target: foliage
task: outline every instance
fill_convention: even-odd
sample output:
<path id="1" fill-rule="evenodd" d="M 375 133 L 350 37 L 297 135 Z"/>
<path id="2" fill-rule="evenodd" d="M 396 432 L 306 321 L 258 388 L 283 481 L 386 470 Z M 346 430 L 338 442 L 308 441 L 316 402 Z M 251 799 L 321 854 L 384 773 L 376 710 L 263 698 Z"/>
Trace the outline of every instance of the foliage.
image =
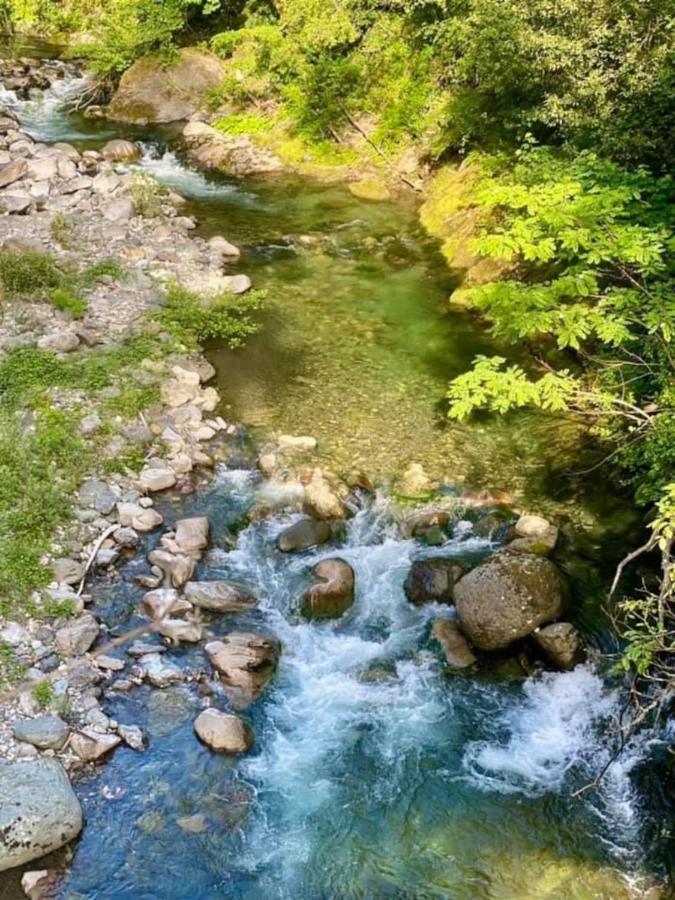
<path id="1" fill-rule="evenodd" d="M 85 300 L 65 288 L 56 288 L 49 293 L 50 300 L 52 304 L 56 309 L 70 313 L 75 318 L 81 318 L 86 314 L 88 306 Z"/>
<path id="2" fill-rule="evenodd" d="M 150 218 L 163 216 L 162 201 L 166 194 L 166 190 L 160 185 L 158 181 L 145 173 L 139 172 L 134 175 L 131 191 L 131 197 L 134 204 L 135 211 L 137 215 Z"/>
<path id="3" fill-rule="evenodd" d="M 70 247 L 72 242 L 72 232 L 74 223 L 66 214 L 60 211 L 53 218 L 50 224 L 50 228 L 51 234 L 54 239 L 62 248 L 66 249 Z"/>
<path id="4" fill-rule="evenodd" d="M 0 281 L 7 299 L 14 299 L 21 296 L 26 297 L 38 297 L 42 298 L 52 289 L 63 286 L 64 274 L 51 255 L 37 251 L 25 251 L 3 250 L 0 254 Z"/>
<path id="5" fill-rule="evenodd" d="M 45 708 L 51 705 L 55 698 L 55 691 L 51 682 L 47 680 L 43 680 L 34 684 L 32 691 L 34 697 L 41 707 Z"/>
<path id="6" fill-rule="evenodd" d="M 211 339 L 220 339 L 233 348 L 241 345 L 246 337 L 256 332 L 258 327 L 251 314 L 259 310 L 265 298 L 265 292 L 255 291 L 240 295 L 225 293 L 208 298 L 204 298 L 173 282 L 167 289 L 166 304 L 159 313 L 155 316 L 165 330 L 187 345 L 191 345 Z"/>

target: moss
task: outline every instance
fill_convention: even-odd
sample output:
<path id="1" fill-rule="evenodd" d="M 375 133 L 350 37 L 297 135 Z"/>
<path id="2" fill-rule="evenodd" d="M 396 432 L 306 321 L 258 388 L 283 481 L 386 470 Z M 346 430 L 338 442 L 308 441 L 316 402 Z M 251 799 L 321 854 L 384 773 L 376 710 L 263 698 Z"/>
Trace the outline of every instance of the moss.
<path id="1" fill-rule="evenodd" d="M 221 118 L 214 122 L 214 127 L 223 133 L 233 135 L 244 135 L 267 133 L 273 125 L 273 121 L 269 118 L 252 113 L 245 112 L 231 115 Z"/>
<path id="2" fill-rule="evenodd" d="M 385 201 L 391 199 L 390 193 L 386 185 L 382 182 L 373 178 L 368 178 L 355 182 L 349 184 L 349 191 L 355 196 L 361 199 L 376 201 Z"/>

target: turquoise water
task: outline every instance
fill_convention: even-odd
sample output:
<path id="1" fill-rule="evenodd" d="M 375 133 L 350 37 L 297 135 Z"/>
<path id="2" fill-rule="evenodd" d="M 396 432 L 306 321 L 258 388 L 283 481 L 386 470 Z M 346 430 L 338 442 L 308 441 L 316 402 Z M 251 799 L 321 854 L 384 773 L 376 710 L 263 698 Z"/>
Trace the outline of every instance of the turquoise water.
<path id="1" fill-rule="evenodd" d="M 317 435 L 321 461 L 339 470 L 360 466 L 382 483 L 382 492 L 351 521 L 344 540 L 328 550 L 287 557 L 274 550 L 275 534 L 292 519 L 284 514 L 239 530 L 233 549 L 229 538 L 266 486 L 252 469 L 222 467 L 210 488 L 192 497 L 162 500 L 167 525 L 180 515 L 207 514 L 212 522 L 213 549 L 200 565 L 199 578 L 239 578 L 257 587 L 263 600 L 256 611 L 208 620 L 215 635 L 241 627 L 277 635 L 284 647 L 279 670 L 268 690 L 245 714 L 257 735 L 253 752 L 236 761 L 209 753 L 197 740 L 191 726 L 203 702 L 195 683 L 159 691 L 142 687 L 105 702 L 105 711 L 122 723 L 139 723 L 150 739 L 145 753 L 120 748 L 94 776 L 76 785 L 88 820 L 60 894 L 66 898 L 353 900 L 364 898 L 532 900 L 611 900 L 643 896 L 653 874 L 663 875 L 667 850 L 658 837 L 658 809 L 645 787 L 645 763 L 662 745 L 631 744 L 598 790 L 572 797 L 601 771 L 613 747 L 608 730 L 623 701 L 591 663 L 564 674 L 538 673 L 528 678 L 514 662 L 499 659 L 473 677 L 446 675 L 429 635 L 431 618 L 452 613 L 448 608 L 413 608 L 401 588 L 411 559 L 432 552 L 472 561 L 494 549 L 470 514 L 458 520 L 446 544 L 434 552 L 398 535 L 386 486 L 412 460 L 451 487 L 486 486 L 508 490 L 536 510 L 551 510 L 567 530 L 561 562 L 573 581 L 572 617 L 595 649 L 608 647 L 609 637 L 599 607 L 604 585 L 633 524 L 628 504 L 597 475 L 576 475 L 591 459 L 572 426 L 537 415 L 449 426 L 443 404 L 447 380 L 467 366 L 474 354 L 496 349 L 477 320 L 446 305 L 453 284 L 433 243 L 419 230 L 414 204 L 372 204 L 354 199 L 345 188 L 289 179 L 236 182 L 191 173 L 171 149 L 172 134 L 134 133 L 146 143 L 142 166 L 185 195 L 204 235 L 222 233 L 244 249 L 239 267 L 270 296 L 260 332 L 242 351 L 209 348 L 229 415 L 248 425 L 253 446 L 279 431 Z M 337 552 L 355 567 L 357 602 L 339 622 L 303 623 L 295 610 L 314 562 Z M 28 128 L 44 139 L 95 145 L 119 133 L 117 127 L 63 115 L 56 96 L 22 110 Z M 95 582 L 96 612 L 113 630 L 133 624 L 142 592 L 132 581 L 143 565 L 143 554 L 122 570 L 119 582 Z M 167 656 L 197 677 L 210 671 L 200 649 L 167 650 Z M 201 814 L 206 829 L 197 835 L 181 829 L 179 818 Z"/>

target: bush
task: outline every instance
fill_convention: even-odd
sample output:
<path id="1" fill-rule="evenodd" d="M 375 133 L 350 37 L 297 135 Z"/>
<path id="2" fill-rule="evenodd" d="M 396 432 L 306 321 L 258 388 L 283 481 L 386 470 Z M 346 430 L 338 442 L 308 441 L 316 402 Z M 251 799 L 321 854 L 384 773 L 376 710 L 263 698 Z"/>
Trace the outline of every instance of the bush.
<path id="1" fill-rule="evenodd" d="M 256 332 L 258 328 L 251 315 L 260 309 L 266 296 L 264 292 L 254 291 L 241 295 L 226 293 L 210 298 L 204 298 L 175 283 L 168 286 L 165 306 L 155 317 L 166 331 L 172 334 L 184 343 L 193 345 L 211 339 L 219 339 L 224 341 L 232 348 L 240 346 L 245 338 Z"/>
<path id="2" fill-rule="evenodd" d="M 25 251 L 3 250 L 0 254 L 0 280 L 7 298 L 26 297 L 42 299 L 46 299 L 49 291 L 61 287 L 65 278 L 64 273 L 50 254 L 37 251 Z"/>

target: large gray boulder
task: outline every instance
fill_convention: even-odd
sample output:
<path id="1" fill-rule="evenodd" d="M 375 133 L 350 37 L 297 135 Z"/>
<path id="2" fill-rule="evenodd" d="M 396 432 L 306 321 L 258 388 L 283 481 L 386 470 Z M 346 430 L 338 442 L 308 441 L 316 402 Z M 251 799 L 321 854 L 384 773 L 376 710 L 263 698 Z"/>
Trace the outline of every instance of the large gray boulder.
<path id="1" fill-rule="evenodd" d="M 533 554 L 500 552 L 490 557 L 463 577 L 455 586 L 454 595 L 460 626 L 473 645 L 484 650 L 496 650 L 530 634 L 539 626 L 557 618 L 562 611 L 564 595 L 563 579 L 557 567 L 550 560 Z"/>
<path id="2" fill-rule="evenodd" d="M 580 634 L 572 624 L 567 622 L 558 622 L 539 629 L 534 633 L 534 639 L 550 662 L 559 669 L 566 670 L 571 670 L 579 663 L 583 661 L 584 653 Z"/>
<path id="3" fill-rule="evenodd" d="M 49 749 L 58 750 L 63 747 L 69 734 L 69 727 L 58 715 L 43 715 L 18 723 L 14 728 L 13 733 L 16 740 L 30 744 L 40 749 Z"/>
<path id="4" fill-rule="evenodd" d="M 302 551 L 327 542 L 332 534 L 330 525 L 324 521 L 304 517 L 282 531 L 277 538 L 277 548 L 283 552 L 295 552 Z"/>
<path id="5" fill-rule="evenodd" d="M 42 758 L 33 760 L 0 764 L 0 870 L 5 870 L 38 859 L 63 846 L 79 834 L 83 823 L 81 807 L 62 766 L 56 760 Z"/>
<path id="6" fill-rule="evenodd" d="M 124 74 L 106 112 L 109 118 L 134 124 L 165 123 L 186 119 L 199 109 L 209 91 L 219 86 L 225 75 L 223 64 L 216 56 L 197 48 L 181 48 L 169 64 L 164 64 L 154 55 L 137 60 Z"/>
<path id="7" fill-rule="evenodd" d="M 211 749 L 217 752 L 235 754 L 247 752 L 253 744 L 253 733 L 249 726 L 237 716 L 225 713 L 212 707 L 201 712 L 194 724 L 195 731 L 199 738 Z"/>
<path id="8" fill-rule="evenodd" d="M 301 605 L 301 611 L 305 617 L 315 619 L 336 618 L 342 615 L 352 606 L 354 599 L 354 572 L 351 566 L 343 559 L 335 558 L 320 561 L 312 570 L 313 583 L 303 598 Z"/>

